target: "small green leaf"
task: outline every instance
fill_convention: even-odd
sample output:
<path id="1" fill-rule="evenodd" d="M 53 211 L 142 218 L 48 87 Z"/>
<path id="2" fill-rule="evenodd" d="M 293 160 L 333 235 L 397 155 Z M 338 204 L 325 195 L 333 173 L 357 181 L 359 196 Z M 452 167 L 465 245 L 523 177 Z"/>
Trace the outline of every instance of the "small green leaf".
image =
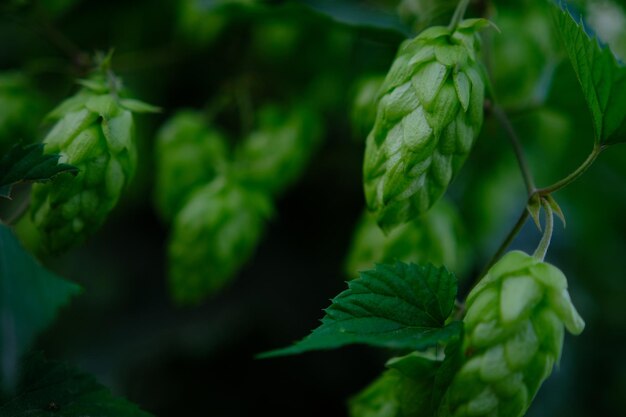
<path id="1" fill-rule="evenodd" d="M 141 410 L 134 404 L 122 398 L 113 396 L 107 388 L 97 382 L 95 378 L 63 363 L 47 361 L 39 354 L 31 354 L 23 362 L 23 374 L 17 389 L 13 395 L 0 395 L 0 415 L 16 417 L 146 417 L 151 415 Z"/>
<path id="2" fill-rule="evenodd" d="M 312 350 L 337 348 L 348 344 L 366 344 L 379 347 L 420 350 L 446 342 L 458 336 L 462 326 L 460 322 L 445 323 L 452 310 L 457 290 L 457 278 L 444 268 L 438 268 L 430 264 L 423 266 L 399 262 L 394 265 L 378 264 L 374 270 L 362 272 L 360 278 L 350 282 L 348 289 L 337 296 L 326 311 L 326 315 L 322 320 L 322 324 L 307 337 L 292 346 L 262 354 L 261 357 L 271 357 L 297 354 Z"/>
<path id="3" fill-rule="evenodd" d="M 4 226 L 0 226 L 0 357 L 1 363 L 0 372 L 0 387 L 7 388 L 14 384 L 16 379 L 19 357 L 32 343 L 37 335 L 49 325 L 55 317 L 57 310 L 67 303 L 72 296 L 80 293 L 80 287 L 56 276 L 45 269 L 28 253 L 22 249 L 10 230 Z M 0 415 L 15 415 L 13 414 L 3 414 L 0 406 Z"/>
<path id="4" fill-rule="evenodd" d="M 33 144 L 24 146 L 19 144 L 14 146 L 11 150 L 0 159 L 0 197 L 9 198 L 13 184 L 24 181 L 35 181 L 40 182 L 49 180 L 53 177 L 63 172 L 69 172 L 75 174 L 79 171 L 76 168 L 68 164 L 58 163 L 60 155 L 56 154 L 43 154 L 44 144 Z"/>
<path id="5" fill-rule="evenodd" d="M 587 33 L 582 22 L 579 24 L 561 2 L 559 7 L 554 7 L 554 16 L 560 36 L 564 44 L 582 89 L 593 119 L 595 138 L 596 143 L 607 144 L 612 144 L 626 141 L 626 67 L 619 64 L 611 50 L 606 46 L 602 46 L 596 38 L 591 38 Z"/>

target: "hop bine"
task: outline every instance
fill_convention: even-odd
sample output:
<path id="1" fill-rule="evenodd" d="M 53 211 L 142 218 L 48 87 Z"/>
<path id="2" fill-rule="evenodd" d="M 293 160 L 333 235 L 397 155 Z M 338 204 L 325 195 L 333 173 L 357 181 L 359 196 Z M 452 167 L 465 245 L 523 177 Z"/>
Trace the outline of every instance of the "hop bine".
<path id="1" fill-rule="evenodd" d="M 156 108 L 132 99 L 120 98 L 118 94 L 120 82 L 108 71 L 98 71 L 89 79 L 81 81 L 83 88 L 74 96 L 64 101 L 48 117 L 58 120 L 44 140 L 46 153 L 56 153 L 61 155 L 60 161 L 73 165 L 79 170 L 78 175 L 62 174 L 45 184 L 37 184 L 33 186 L 30 211 L 32 220 L 39 232 L 41 251 L 58 254 L 83 241 L 102 225 L 108 214 L 116 204 L 124 188 L 128 183 L 136 168 L 136 151 L 133 116 L 133 112 L 157 111 Z"/>
<path id="2" fill-rule="evenodd" d="M 520 417 L 525 413 L 543 381 L 551 374 L 554 364 L 559 362 L 563 343 L 564 327 L 573 334 L 581 334 L 585 324 L 571 302 L 567 289 L 567 281 L 562 272 L 555 267 L 519 251 L 512 251 L 496 263 L 468 296 L 465 322 L 465 336 L 463 348 L 465 360 L 450 386 L 443 402 L 441 416 L 463 417 L 467 416 Z"/>
<path id="3" fill-rule="evenodd" d="M 430 27 L 415 38 L 404 42 L 381 88 L 375 125 L 368 136 L 364 164 L 364 186 L 368 208 L 375 213 L 379 224 L 386 231 L 426 211 L 442 196 L 452 179 L 462 166 L 482 126 L 485 87 L 483 66 L 478 60 L 479 44 L 478 30 L 489 24 L 484 18 L 461 21 L 456 28 Z"/>

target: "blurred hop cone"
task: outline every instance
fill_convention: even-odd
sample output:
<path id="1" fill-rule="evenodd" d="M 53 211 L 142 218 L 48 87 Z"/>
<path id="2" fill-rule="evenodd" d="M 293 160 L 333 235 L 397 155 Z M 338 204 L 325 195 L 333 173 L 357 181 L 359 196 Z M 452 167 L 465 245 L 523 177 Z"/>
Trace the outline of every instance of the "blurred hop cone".
<path id="1" fill-rule="evenodd" d="M 270 199 L 263 193 L 242 186 L 221 175 L 211 183 L 195 191 L 175 219 L 169 245 L 169 276 L 172 293 L 177 302 L 193 304 L 221 289 L 238 270 L 252 255 L 262 235 L 266 220 L 270 217 L 272 210 Z"/>
<path id="2" fill-rule="evenodd" d="M 167 121 L 157 134 L 155 155 L 156 159 L 155 199 L 157 207 L 163 219 L 171 221 L 190 196 L 197 188 L 210 182 L 224 169 L 227 162 L 227 143 L 223 133 L 209 125 L 201 113 L 191 110 L 185 110 L 179 112 Z"/>

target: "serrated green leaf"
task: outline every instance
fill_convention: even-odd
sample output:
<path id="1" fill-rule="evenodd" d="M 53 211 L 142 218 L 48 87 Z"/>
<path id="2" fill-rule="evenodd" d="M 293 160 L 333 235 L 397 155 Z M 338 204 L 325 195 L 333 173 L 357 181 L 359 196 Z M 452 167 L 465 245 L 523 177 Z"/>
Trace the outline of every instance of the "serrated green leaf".
<path id="1" fill-rule="evenodd" d="M 8 227 L 0 226 L 0 358 L 1 362 L 0 387 L 8 388 L 15 382 L 19 357 L 32 343 L 37 335 L 49 325 L 55 317 L 57 310 L 67 303 L 71 297 L 79 293 L 80 287 L 53 274 L 42 267 L 30 254 L 23 250 Z M 14 415 L 0 412 L 0 415 Z"/>
<path id="2" fill-rule="evenodd" d="M 362 272 L 360 278 L 350 282 L 348 289 L 333 299 L 320 326 L 307 337 L 292 346 L 263 354 L 260 357 L 271 357 L 297 354 L 312 350 L 331 349 L 351 344 L 365 344 L 379 347 L 420 350 L 446 342 L 458 336 L 462 326 L 460 322 L 445 323 L 452 310 L 457 290 L 457 278 L 444 268 L 438 268 L 430 264 L 423 266 L 399 262 L 394 265 L 380 264 L 373 270 Z"/>
<path id="3" fill-rule="evenodd" d="M 58 163 L 60 155 L 56 154 L 43 154 L 44 144 L 18 145 L 13 147 L 9 152 L 0 159 L 0 197 L 9 198 L 12 186 L 19 182 L 26 181 L 34 181 L 39 182 L 49 180 L 53 177 L 63 172 L 69 172 L 75 174 L 79 171 L 76 168 L 68 164 Z"/>
<path id="4" fill-rule="evenodd" d="M 585 30 L 582 22 L 578 23 L 561 2 L 560 7 L 554 6 L 554 17 L 559 33 L 579 81 L 592 116 L 595 136 L 595 142 L 603 144 L 612 144 L 626 141 L 626 67 L 619 64 L 609 47 L 601 45 L 597 38 L 590 37 Z"/>
<path id="5" fill-rule="evenodd" d="M 98 383 L 94 377 L 63 363 L 47 361 L 39 354 L 33 354 L 25 358 L 23 365 L 23 374 L 17 389 L 13 395 L 0 395 L 0 415 L 16 417 L 150 417 L 149 413 L 140 410 L 138 406 L 122 398 L 113 396 L 109 389 Z"/>

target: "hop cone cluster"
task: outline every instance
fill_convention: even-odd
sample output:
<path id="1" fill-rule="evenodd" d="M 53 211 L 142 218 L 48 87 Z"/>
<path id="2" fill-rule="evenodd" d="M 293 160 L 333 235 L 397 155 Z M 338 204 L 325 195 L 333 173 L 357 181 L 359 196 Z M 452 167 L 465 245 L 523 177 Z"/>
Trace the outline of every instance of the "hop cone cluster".
<path id="1" fill-rule="evenodd" d="M 213 182 L 195 191 L 175 219 L 169 247 L 169 278 L 174 299 L 182 303 L 195 303 L 222 288 L 228 280 L 251 256 L 262 234 L 265 222 L 271 214 L 271 202 L 265 194 L 244 187 L 224 177 L 218 177 Z"/>
<path id="2" fill-rule="evenodd" d="M 164 219 L 171 220 L 186 202 L 190 194 L 197 188 L 210 182 L 223 170 L 227 157 L 227 146 L 225 138 L 221 132 L 207 124 L 201 113 L 190 110 L 178 112 L 162 127 L 157 136 L 156 153 L 156 178 L 155 193 L 157 206 Z"/>
<path id="3" fill-rule="evenodd" d="M 581 333 L 585 325 L 572 304 L 567 289 L 567 280 L 559 269 L 519 251 L 512 251 L 498 261 L 468 296 L 465 323 L 464 349 L 466 360 L 456 375 L 446 395 L 445 407 L 449 412 L 441 414 L 457 417 L 473 416 L 506 417 L 520 417 L 525 413 L 543 381 L 551 374 L 554 364 L 558 362 L 561 354 L 565 326 L 573 335 Z"/>
<path id="4" fill-rule="evenodd" d="M 364 186 L 368 208 L 375 213 L 380 226 L 386 231 L 426 211 L 440 198 L 467 157 L 482 126 L 485 88 L 482 66 L 478 60 L 479 40 L 477 31 L 489 23 L 483 19 L 463 20 L 454 31 L 442 26 L 429 28 L 413 39 L 404 42 L 381 88 L 375 125 L 368 137 L 364 165 Z"/>
<path id="5" fill-rule="evenodd" d="M 393 230 L 386 236 L 378 226 L 374 217 L 369 213 L 364 213 L 356 229 L 346 263 L 346 271 L 347 275 L 354 278 L 358 277 L 358 272 L 370 268 L 374 263 L 401 261 L 419 263 L 429 262 L 438 265 L 445 265 L 449 269 L 457 272 L 463 265 L 464 250 L 459 245 L 462 224 L 454 207 L 442 199 L 425 215 Z"/>
<path id="6" fill-rule="evenodd" d="M 242 144 L 236 151 L 236 169 L 240 179 L 247 185 L 271 194 L 279 193 L 299 177 L 306 166 L 319 141 L 321 133 L 320 128 L 321 124 L 316 113 L 303 105 L 296 105 L 288 110 L 269 105 L 260 110 L 258 116 L 258 127 Z"/>
<path id="7" fill-rule="evenodd" d="M 44 252 L 55 253 L 61 252 L 82 241 L 100 227 L 118 200 L 123 189 L 128 183 L 136 167 L 136 152 L 132 111 L 149 111 L 154 109 L 147 105 L 131 99 L 121 99 L 110 91 L 110 82 L 97 75 L 83 82 L 84 88 L 74 96 L 66 100 L 51 113 L 50 117 L 58 120 L 44 140 L 45 152 L 62 154 L 60 161 L 76 166 L 79 171 L 78 175 L 62 174 L 45 184 L 35 184 L 32 191 L 31 204 L 31 218 L 39 231 L 41 248 Z"/>

